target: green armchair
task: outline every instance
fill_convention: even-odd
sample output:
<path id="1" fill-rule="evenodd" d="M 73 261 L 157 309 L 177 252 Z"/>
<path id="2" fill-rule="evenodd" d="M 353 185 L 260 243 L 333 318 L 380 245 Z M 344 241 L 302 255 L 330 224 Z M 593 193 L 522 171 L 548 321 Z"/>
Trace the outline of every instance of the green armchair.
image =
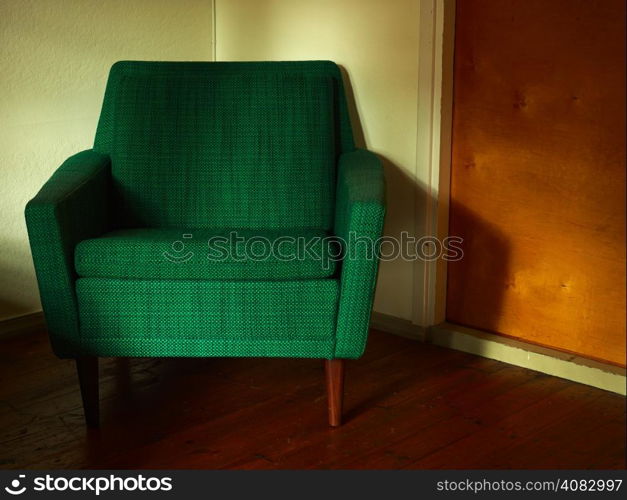
<path id="1" fill-rule="evenodd" d="M 53 351 L 60 357 L 76 359 L 87 425 L 98 426 L 98 357 L 115 356 L 248 356 L 321 358 L 326 362 L 330 425 L 341 425 L 344 359 L 357 359 L 365 349 L 378 264 L 377 240 L 381 235 L 385 209 L 383 171 L 377 156 L 355 147 L 340 73 L 337 65 L 329 61 L 236 63 L 156 62 L 122 61 L 111 68 L 93 149 L 76 154 L 63 163 L 26 207 L 26 221 L 45 316 Z"/>

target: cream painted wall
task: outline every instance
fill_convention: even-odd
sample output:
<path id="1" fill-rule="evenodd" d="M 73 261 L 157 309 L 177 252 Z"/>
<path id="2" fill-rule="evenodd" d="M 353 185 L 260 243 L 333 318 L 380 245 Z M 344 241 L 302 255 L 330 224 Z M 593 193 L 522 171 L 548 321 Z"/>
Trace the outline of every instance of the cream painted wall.
<path id="1" fill-rule="evenodd" d="M 41 310 L 24 223 L 23 209 L 27 201 L 68 155 L 91 147 L 109 66 L 118 59 L 181 60 L 208 60 L 212 58 L 212 12 L 210 0 L 1 0 L 0 5 L 0 148 L 0 305 L 0 320 Z"/>
<path id="2" fill-rule="evenodd" d="M 366 146 L 384 158 L 388 183 L 388 214 L 385 234 L 396 235 L 405 230 L 414 235 L 415 229 L 416 160 L 419 28 L 419 0 L 262 0 L 215 0 L 216 60 L 274 60 L 329 59 L 341 65 L 349 76 Z M 414 300 L 414 266 L 411 261 L 382 262 L 375 302 L 375 311 L 412 320 Z"/>
<path id="3" fill-rule="evenodd" d="M 385 234 L 398 235 L 402 230 L 413 234 L 421 222 L 415 220 L 416 193 L 416 141 L 420 0 L 315 0 L 214 0 L 133 0 L 5 0 L 0 3 L 0 121 L 3 127 L 0 137 L 0 263 L 0 321 L 41 309 L 23 219 L 23 206 L 62 161 L 71 154 L 91 146 L 109 66 L 118 59 L 211 60 L 214 40 L 217 60 L 331 59 L 342 65 L 348 76 L 354 97 L 353 122 L 358 115 L 362 131 L 357 138 L 385 160 L 389 205 Z M 406 319 L 413 318 L 415 270 L 412 261 L 382 262 L 375 304 L 376 311 Z"/>

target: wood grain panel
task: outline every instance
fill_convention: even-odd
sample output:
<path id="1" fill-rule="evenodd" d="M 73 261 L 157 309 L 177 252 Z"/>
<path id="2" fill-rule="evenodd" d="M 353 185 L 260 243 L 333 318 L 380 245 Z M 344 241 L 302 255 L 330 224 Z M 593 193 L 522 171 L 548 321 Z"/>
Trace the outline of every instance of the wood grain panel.
<path id="1" fill-rule="evenodd" d="M 450 233 L 464 237 L 464 260 L 450 265 L 447 298 L 447 320 L 625 366 L 625 1 L 617 0 L 457 0 L 454 111 Z"/>

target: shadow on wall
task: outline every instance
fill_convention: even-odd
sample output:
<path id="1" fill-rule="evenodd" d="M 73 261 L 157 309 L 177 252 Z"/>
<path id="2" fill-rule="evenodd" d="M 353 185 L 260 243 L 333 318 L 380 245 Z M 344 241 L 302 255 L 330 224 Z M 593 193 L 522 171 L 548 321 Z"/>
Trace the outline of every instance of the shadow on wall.
<path id="1" fill-rule="evenodd" d="M 447 301 L 447 321 L 467 326 L 482 325 L 486 330 L 494 332 L 502 331 L 500 322 L 505 291 L 512 285 L 510 266 L 511 245 L 506 237 L 492 225 L 483 220 L 467 207 L 451 199 L 450 210 L 456 214 L 450 219 L 449 235 L 463 238 L 464 259 L 460 261 L 448 263 Z M 494 304 L 488 316 L 481 312 L 484 308 L 475 307 L 482 302 Z M 491 283 L 486 289 L 477 289 L 477 283 Z M 489 258 L 483 258 L 487 253 Z"/>
<path id="2" fill-rule="evenodd" d="M 411 186 L 408 190 L 414 192 L 415 196 L 420 196 L 424 197 L 426 193 L 423 187 L 419 186 L 404 170 L 382 154 L 376 153 L 382 163 L 385 173 L 387 189 L 387 211 L 384 231 L 387 236 L 400 236 L 400 228 L 406 228 L 413 227 L 415 218 L 413 213 L 408 212 L 398 202 L 398 197 L 394 195 L 401 186 Z M 364 132 L 349 75 L 346 69 L 340 65 L 340 71 L 342 75 L 349 113 L 356 147 L 367 149 Z"/>
<path id="3" fill-rule="evenodd" d="M 28 266 L 24 266 L 24 250 L 17 240 L 3 239 L 1 244 L 0 261 L 0 321 L 23 316 L 41 310 L 36 286 L 31 286 L 34 274 L 31 262 Z M 25 245 L 29 252 L 28 245 Z M 32 306 L 36 304 L 40 307 Z"/>
<path id="4" fill-rule="evenodd" d="M 475 324 L 486 325 L 488 330 L 495 332 L 499 331 L 501 313 L 503 309 L 504 291 L 510 286 L 510 243 L 502 233 L 465 206 L 451 198 L 449 212 L 457 215 L 449 221 L 449 236 L 462 238 L 461 246 L 464 256 L 461 261 L 448 262 L 446 313 L 447 321 L 468 326 Z M 377 153 L 384 167 L 387 186 L 387 212 L 385 228 L 385 236 L 399 236 L 398 228 L 415 227 L 415 219 L 425 216 L 415 212 L 423 209 L 433 201 L 425 188 L 401 168 L 383 155 Z M 340 66 L 356 145 L 359 149 L 367 147 L 355 97 L 348 72 L 344 67 Z M 416 200 L 424 200 L 422 204 L 416 204 L 413 213 L 408 212 L 399 201 L 396 191 L 403 186 L 410 186 Z M 494 305 L 488 318 L 483 314 L 478 318 L 477 302 L 486 301 Z M 488 290 L 477 290 L 476 283 L 487 281 L 494 283 Z M 491 256 L 486 260 L 472 257 L 487 253 Z M 413 307 L 421 307 L 419 303 Z M 418 301 L 420 294 L 416 293 Z"/>
<path id="5" fill-rule="evenodd" d="M 347 69 L 341 65 L 338 65 L 342 77 L 346 99 L 352 127 L 355 144 L 357 148 L 366 148 L 366 143 L 362 125 L 359 115 L 350 78 Z"/>
<path id="6" fill-rule="evenodd" d="M 387 188 L 387 211 L 384 229 L 384 236 L 400 238 L 403 231 L 413 234 L 416 226 L 415 207 L 414 199 L 418 196 L 425 196 L 425 192 L 403 168 L 396 164 L 389 158 L 377 151 L 377 155 L 382 162 L 385 173 Z M 383 261 L 380 266 L 378 285 L 376 291 L 374 305 L 376 311 L 384 311 L 388 315 L 410 321 L 414 308 L 414 275 L 412 263 L 401 259 Z M 366 132 L 360 119 L 360 106 L 356 99 L 348 70 L 340 65 L 340 70 L 343 80 L 348 108 L 352 126 L 355 144 L 359 148 L 366 148 L 371 145 L 366 144 Z M 415 137 L 408 136 L 408 143 L 414 143 Z M 386 252 L 391 248 L 386 245 Z"/>
<path id="7" fill-rule="evenodd" d="M 5 321 L 9 321 L 13 319 L 27 315 L 34 312 L 23 302 L 19 302 L 14 300 L 7 299 L 6 297 L 0 297 L 0 322 Z M 3 294 L 7 294 L 10 292 L 7 290 L 3 290 Z M 0 273 L 4 273 L 1 270 Z"/>

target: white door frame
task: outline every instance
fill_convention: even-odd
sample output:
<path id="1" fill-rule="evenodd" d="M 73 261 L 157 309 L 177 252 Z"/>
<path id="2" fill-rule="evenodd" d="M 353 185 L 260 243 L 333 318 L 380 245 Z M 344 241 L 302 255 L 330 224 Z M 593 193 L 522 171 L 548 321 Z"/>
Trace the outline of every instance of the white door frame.
<path id="1" fill-rule="evenodd" d="M 452 134 L 453 78 L 454 46 L 455 0 L 420 0 L 419 17 L 418 103 L 417 116 L 416 165 L 415 177 L 417 181 L 415 200 L 416 225 L 415 234 L 420 237 L 424 236 L 435 237 L 441 240 L 448 235 L 448 220 L 449 206 Z M 447 266 L 443 258 L 433 262 L 416 260 L 414 264 L 414 306 L 412 321 L 415 325 L 426 328 L 445 322 Z"/>

